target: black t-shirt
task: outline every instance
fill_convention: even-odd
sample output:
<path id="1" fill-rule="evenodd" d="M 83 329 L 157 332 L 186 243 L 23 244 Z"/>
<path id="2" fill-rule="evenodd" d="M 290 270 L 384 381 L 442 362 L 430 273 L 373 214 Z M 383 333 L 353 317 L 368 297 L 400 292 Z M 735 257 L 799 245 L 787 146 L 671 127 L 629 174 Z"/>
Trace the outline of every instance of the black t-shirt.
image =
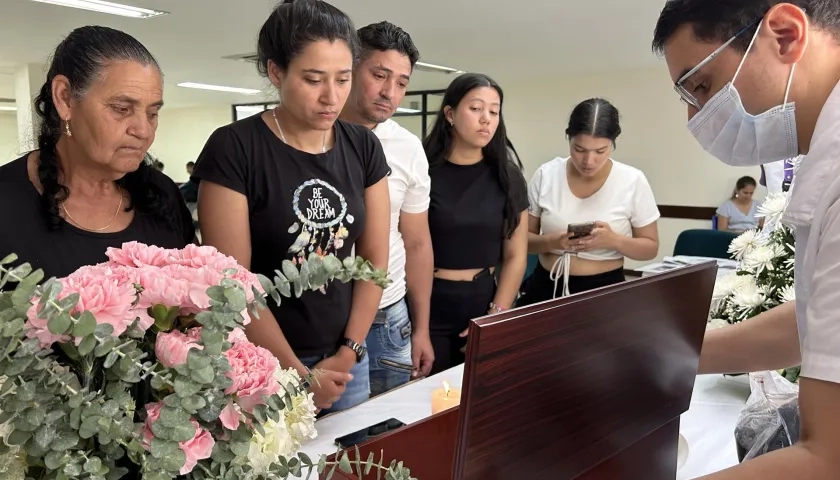
<path id="1" fill-rule="evenodd" d="M 212 182 L 245 195 L 248 201 L 251 244 L 251 271 L 273 278 L 285 258 L 292 260 L 307 257 L 314 251 L 343 258 L 349 255 L 365 224 L 364 191 L 390 173 L 381 145 L 370 129 L 338 120 L 335 124 L 335 146 L 324 154 L 312 154 L 296 150 L 279 139 L 258 114 L 217 129 L 211 136 L 197 160 L 193 178 Z M 333 354 L 340 344 L 349 318 L 352 296 L 352 283 L 334 282 L 321 292 L 306 292 L 299 298 L 283 298 L 279 307 L 271 300 L 269 306 L 296 355 L 300 357 Z"/>
<path id="2" fill-rule="evenodd" d="M 194 240 L 195 231 L 190 214 L 175 183 L 161 172 L 151 171 L 150 181 L 161 187 L 167 193 L 166 208 L 170 210 L 174 220 L 173 225 L 161 218 L 136 211 L 132 223 L 123 231 L 111 233 L 100 233 L 85 231 L 65 222 L 59 230 L 50 230 L 42 208 L 40 194 L 29 179 L 26 156 L 0 167 L 0 251 L 0 258 L 12 252 L 17 254 L 20 262 L 27 262 L 44 270 L 45 278 L 66 276 L 83 266 L 92 265 L 107 261 L 106 253 L 107 247 L 120 247 L 123 243 L 135 241 L 164 248 L 182 248 Z"/>
<path id="3" fill-rule="evenodd" d="M 484 160 L 472 165 L 458 165 L 447 161 L 430 171 L 431 182 L 429 224 L 433 247 L 435 268 L 459 270 L 496 267 L 502 259 L 502 245 L 504 238 L 504 217 L 506 197 L 495 168 Z M 528 208 L 528 203 L 525 180 L 518 168 L 506 161 L 515 210 L 520 213 Z"/>

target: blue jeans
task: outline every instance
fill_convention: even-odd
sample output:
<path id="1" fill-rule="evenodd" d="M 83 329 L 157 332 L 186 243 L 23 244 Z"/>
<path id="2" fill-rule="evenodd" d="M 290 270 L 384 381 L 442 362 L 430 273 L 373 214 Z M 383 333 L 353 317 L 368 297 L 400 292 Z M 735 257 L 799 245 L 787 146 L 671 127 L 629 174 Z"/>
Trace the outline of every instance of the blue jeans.
<path id="1" fill-rule="evenodd" d="M 369 357 L 366 355 L 362 361 L 354 365 L 349 372 L 354 378 L 346 385 L 345 392 L 338 401 L 332 404 L 331 408 L 322 410 L 318 415 L 324 415 L 335 412 L 348 409 L 364 402 L 370 398 Z M 303 357 L 299 359 L 306 367 L 312 368 L 319 362 L 329 356 L 325 355 L 323 356 Z"/>
<path id="2" fill-rule="evenodd" d="M 368 355 L 370 359 L 370 379 L 371 395 L 376 396 L 410 381 L 412 371 L 411 344 L 411 336 L 412 330 L 408 307 L 404 298 L 394 304 L 378 311 L 366 340 Z"/>

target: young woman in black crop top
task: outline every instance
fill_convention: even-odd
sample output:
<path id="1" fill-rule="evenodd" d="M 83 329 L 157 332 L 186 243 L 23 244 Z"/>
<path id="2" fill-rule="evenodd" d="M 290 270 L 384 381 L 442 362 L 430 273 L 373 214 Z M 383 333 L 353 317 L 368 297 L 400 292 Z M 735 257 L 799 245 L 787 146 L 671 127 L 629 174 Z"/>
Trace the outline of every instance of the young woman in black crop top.
<path id="1" fill-rule="evenodd" d="M 381 145 L 370 129 L 336 120 L 348 96 L 353 60 L 359 45 L 351 19 L 325 1 L 299 0 L 278 5 L 258 35 L 259 69 L 279 89 L 280 107 L 239 121 L 214 131 L 197 162 L 193 178 L 200 182 L 198 208 L 204 242 L 232 256 L 250 270 L 272 277 L 283 261 L 299 259 L 318 251 L 346 258 L 355 244 L 356 253 L 383 269 L 387 268 L 389 245 L 389 191 L 386 177 L 389 171 Z M 318 367 L 319 377 L 312 387 L 317 407 L 338 410 L 351 407 L 369 398 L 369 368 L 364 343 L 380 302 L 382 289 L 370 282 L 332 283 L 321 292 L 306 292 L 299 298 L 283 299 L 281 306 L 269 302 L 270 309 L 251 321 L 246 331 L 251 341 L 271 351 L 283 366 L 306 374 L 306 368 Z"/>
<path id="2" fill-rule="evenodd" d="M 528 204 L 525 181 L 519 169 L 508 157 L 505 128 L 501 113 L 503 97 L 502 89 L 490 78 L 481 74 L 464 74 L 455 79 L 446 90 L 437 119 L 424 145 L 430 164 L 431 186 L 429 220 L 434 253 L 435 271 L 431 302 L 430 331 L 435 357 L 432 374 L 450 368 L 463 362 L 468 324 L 471 319 L 500 312 L 512 306 L 525 271 L 527 259 L 527 212 Z M 497 284 L 494 278 L 494 270 L 499 264 L 502 270 Z"/>

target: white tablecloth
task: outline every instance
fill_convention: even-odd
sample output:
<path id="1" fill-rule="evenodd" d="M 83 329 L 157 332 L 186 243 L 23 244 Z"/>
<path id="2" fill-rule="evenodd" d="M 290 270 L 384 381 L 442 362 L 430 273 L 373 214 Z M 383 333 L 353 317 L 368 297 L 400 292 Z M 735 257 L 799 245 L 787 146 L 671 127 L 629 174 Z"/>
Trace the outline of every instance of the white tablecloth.
<path id="1" fill-rule="evenodd" d="M 678 472 L 678 480 L 687 480 L 732 466 L 738 463 L 733 433 L 739 413 L 749 394 L 749 386 L 739 377 L 732 379 L 718 375 L 697 376 L 690 409 L 682 416 L 680 430 L 690 447 L 686 463 Z M 302 449 L 309 456 L 315 458 L 323 454 L 336 453 L 335 439 L 394 417 L 408 425 L 431 415 L 431 395 L 433 390 L 440 387 L 442 381 L 447 380 L 454 387 L 460 388 L 464 366 L 458 366 L 430 378 L 423 379 L 394 390 L 349 410 L 325 417 L 317 422 L 318 438 L 304 445 Z"/>

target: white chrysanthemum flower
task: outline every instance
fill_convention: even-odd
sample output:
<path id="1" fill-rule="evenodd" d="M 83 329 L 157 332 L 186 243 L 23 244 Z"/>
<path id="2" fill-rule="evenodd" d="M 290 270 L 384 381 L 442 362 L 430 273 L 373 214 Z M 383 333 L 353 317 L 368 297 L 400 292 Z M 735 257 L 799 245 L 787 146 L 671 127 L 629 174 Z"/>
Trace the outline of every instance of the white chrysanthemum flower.
<path id="1" fill-rule="evenodd" d="M 722 300 L 729 296 L 742 285 L 751 283 L 754 280 L 748 275 L 738 275 L 735 271 L 724 276 L 717 280 L 714 286 L 713 297 L 714 300 Z"/>
<path id="2" fill-rule="evenodd" d="M 788 197 L 787 193 L 770 193 L 765 199 L 764 201 L 757 209 L 756 217 L 765 218 L 765 223 L 772 226 L 779 225 L 782 217 L 787 206 L 788 201 Z"/>
<path id="3" fill-rule="evenodd" d="M 733 293 L 732 301 L 742 312 L 750 310 L 764 305 L 767 300 L 767 291 L 765 287 L 758 286 L 752 277 L 746 277 L 751 279 L 752 281 L 741 286 Z"/>
<path id="4" fill-rule="evenodd" d="M 773 261 L 784 253 L 777 244 L 769 244 L 767 245 L 761 245 L 748 252 L 741 261 L 743 268 L 756 274 L 759 274 L 766 270 L 773 270 Z"/>
<path id="5" fill-rule="evenodd" d="M 302 443 L 317 437 L 317 433 L 315 426 L 316 408 L 314 404 L 314 397 L 312 393 L 306 392 L 302 392 L 292 397 L 292 408 L 284 410 L 285 420 L 286 427 L 292 440 L 294 452 L 298 450 Z M 275 372 L 275 377 L 283 388 L 290 384 L 295 387 L 299 386 L 301 382 L 301 378 L 295 369 L 288 369 L 278 368 Z"/>
<path id="6" fill-rule="evenodd" d="M 729 247 L 728 252 L 733 255 L 733 258 L 740 260 L 745 255 L 755 248 L 763 243 L 757 230 L 747 230 L 732 241 Z"/>
<path id="7" fill-rule="evenodd" d="M 287 458 L 295 454 L 294 442 L 286 427 L 285 421 L 276 422 L 268 418 L 262 426 L 264 431 L 264 435 L 255 430 L 252 437 L 249 447 L 249 451 L 247 455 L 247 462 L 254 470 L 257 475 L 265 475 L 270 469 L 272 465 L 278 463 L 281 456 Z"/>
<path id="8" fill-rule="evenodd" d="M 721 328 L 728 326 L 729 326 L 729 323 L 725 320 L 718 318 L 714 319 L 711 319 L 707 324 L 706 330 L 711 330 Z"/>
<path id="9" fill-rule="evenodd" d="M 795 287 L 792 285 L 787 285 L 781 289 L 780 295 L 780 299 L 782 303 L 786 303 L 795 300 L 796 296 L 795 291 Z"/>

